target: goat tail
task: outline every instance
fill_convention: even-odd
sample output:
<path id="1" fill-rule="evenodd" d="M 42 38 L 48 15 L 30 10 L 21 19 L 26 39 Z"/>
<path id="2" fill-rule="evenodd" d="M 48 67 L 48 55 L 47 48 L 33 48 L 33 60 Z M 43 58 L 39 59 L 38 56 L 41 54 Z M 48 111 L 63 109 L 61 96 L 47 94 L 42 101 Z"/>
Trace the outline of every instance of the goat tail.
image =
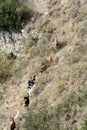
<path id="1" fill-rule="evenodd" d="M 17 112 L 14 118 L 15 121 L 18 117 L 19 117 L 20 113 L 17 109 L 16 112 Z"/>

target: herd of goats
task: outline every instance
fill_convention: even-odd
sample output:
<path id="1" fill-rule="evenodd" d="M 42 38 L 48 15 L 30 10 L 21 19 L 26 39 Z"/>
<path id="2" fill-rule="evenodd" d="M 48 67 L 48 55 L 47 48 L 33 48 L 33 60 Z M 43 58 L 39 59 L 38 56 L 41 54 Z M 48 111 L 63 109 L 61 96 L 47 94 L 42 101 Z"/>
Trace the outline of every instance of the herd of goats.
<path id="1" fill-rule="evenodd" d="M 36 76 L 35 74 L 31 80 L 28 80 L 28 96 L 25 96 L 24 99 L 24 106 L 27 107 L 28 107 L 28 106 L 30 102 L 30 101 L 29 97 L 33 86 L 34 86 L 36 78 Z M 40 72 L 42 73 L 47 70 L 47 69 L 50 65 L 52 62 L 52 56 L 50 55 L 48 55 L 47 59 L 47 63 L 45 62 L 42 63 L 41 71 Z M 14 130 L 16 128 L 16 124 L 15 119 L 18 117 L 19 113 L 18 111 L 15 117 L 16 118 L 11 118 L 12 124 L 10 126 L 10 130 Z"/>
<path id="2" fill-rule="evenodd" d="M 19 115 L 19 111 L 17 111 L 17 113 L 15 117 L 14 118 L 10 118 L 10 119 L 12 122 L 12 124 L 10 126 L 10 130 L 14 130 L 16 128 L 16 124 L 15 120 L 18 116 Z M 31 90 L 31 89 L 34 85 L 35 84 L 35 80 L 36 76 L 34 75 L 32 79 L 33 80 L 28 80 L 28 89 Z M 30 102 L 29 95 L 29 90 L 28 92 L 28 96 L 25 96 L 24 99 L 24 106 L 27 107 L 28 106 Z"/>
<path id="3" fill-rule="evenodd" d="M 24 99 L 24 105 L 26 108 L 29 104 L 30 102 L 29 95 L 30 97 L 30 93 L 32 89 L 30 89 L 34 86 L 36 78 L 36 76 L 35 74 L 31 80 L 28 80 L 28 96 L 25 96 Z M 49 68 L 53 60 L 51 55 L 49 54 L 47 54 L 47 58 L 46 62 L 44 62 L 42 63 L 40 72 L 42 73 L 47 70 L 48 66 Z M 10 130 L 14 130 L 16 128 L 16 124 L 15 120 L 18 116 L 19 115 L 19 111 L 17 111 L 17 113 L 15 117 L 16 118 L 10 118 L 10 119 L 12 122 L 10 126 Z M 54 38 L 53 39 L 52 43 L 53 41 L 55 45 L 55 49 L 57 50 L 62 48 L 62 46 L 59 46 L 62 44 L 59 44 L 59 42 L 56 37 Z M 9 57 L 7 58 L 10 59 L 13 58 L 11 59 L 16 59 L 16 56 L 12 53 L 14 52 L 10 53 Z"/>

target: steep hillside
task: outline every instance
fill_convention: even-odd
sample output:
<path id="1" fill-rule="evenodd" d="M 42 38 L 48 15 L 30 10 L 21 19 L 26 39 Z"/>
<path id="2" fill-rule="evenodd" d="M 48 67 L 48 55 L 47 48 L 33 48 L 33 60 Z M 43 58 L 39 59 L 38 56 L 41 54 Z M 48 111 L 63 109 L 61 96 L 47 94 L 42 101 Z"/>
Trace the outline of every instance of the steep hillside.
<path id="1" fill-rule="evenodd" d="M 22 0 L 29 8 L 31 7 L 34 13 L 32 17 L 30 22 L 26 25 L 24 29 L 21 37 L 17 40 L 9 42 L 3 44 L 2 37 L 0 41 L 1 48 L 0 49 L 0 82 L 1 80 L 0 89 L 0 130 L 9 130 L 11 124 L 10 117 L 14 117 L 17 109 L 20 113 L 19 117 L 16 121 L 17 126 L 15 130 L 69 130 L 82 129 L 85 120 L 87 116 L 87 99 L 86 101 L 87 95 L 87 7 L 87 1 L 85 0 L 40 0 L 30 0 L 26 1 Z M 30 103 L 28 108 L 24 107 L 24 99 L 23 101 L 24 96 L 27 96 L 28 90 L 27 88 L 28 84 L 28 80 L 32 78 L 33 75 L 36 75 L 36 79 L 35 84 L 30 95 Z M 16 57 L 10 55 L 9 51 L 12 51 Z M 7 48 L 8 44 L 10 46 Z M 12 49 L 7 50 L 12 47 Z"/>

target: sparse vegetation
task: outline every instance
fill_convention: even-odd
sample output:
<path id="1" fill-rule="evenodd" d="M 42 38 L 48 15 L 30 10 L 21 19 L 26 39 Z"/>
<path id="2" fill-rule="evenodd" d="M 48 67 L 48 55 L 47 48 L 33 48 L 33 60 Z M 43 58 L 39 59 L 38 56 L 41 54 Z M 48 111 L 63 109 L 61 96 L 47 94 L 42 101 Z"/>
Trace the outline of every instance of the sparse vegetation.
<path id="1" fill-rule="evenodd" d="M 6 84 L 7 86 L 5 97 L 3 91 L 0 92 L 0 102 L 3 98 L 6 99 L 8 95 L 8 101 L 5 102 L 10 106 L 13 100 L 16 104 L 17 99 L 22 98 L 26 95 L 27 97 L 27 81 L 31 79 L 35 74 L 36 76 L 35 84 L 34 88 L 35 88 L 31 94 L 29 107 L 27 109 L 21 106 L 23 104 L 18 101 L 18 106 L 15 105 L 11 107 L 16 109 L 21 109 L 21 113 L 24 114 L 25 119 L 24 124 L 20 129 L 24 128 L 26 130 L 80 130 L 81 126 L 84 120 L 84 123 L 81 130 L 87 130 L 87 122 L 86 118 L 87 112 L 87 35 L 86 37 L 87 31 L 87 22 L 86 17 L 87 13 L 86 8 L 87 3 L 82 3 L 83 1 L 87 2 L 87 0 L 80 1 L 81 7 L 78 3 L 78 0 L 74 1 L 73 0 L 69 0 L 69 3 L 64 0 L 64 2 L 68 4 L 61 4 L 61 1 L 57 2 L 60 3 L 53 6 L 55 7 L 49 7 L 51 8 L 58 12 L 57 17 L 53 20 L 53 16 L 43 17 L 44 11 L 42 15 L 38 10 L 39 14 L 36 18 L 34 22 L 32 20 L 26 27 L 27 32 L 29 37 L 23 37 L 22 42 L 25 47 L 23 51 L 24 55 L 20 57 L 14 58 L 16 59 L 8 58 L 8 54 L 2 54 L 1 52 L 0 59 L 0 82 L 2 83 L 9 79 L 13 74 L 13 76 L 10 82 Z M 19 29 L 24 26 L 31 17 L 33 12 L 31 10 L 25 9 L 25 6 L 20 7 L 20 3 L 15 3 L 18 4 L 13 7 L 12 0 L 4 0 L 0 6 L 1 14 L 4 10 L 4 5 L 6 1 L 5 15 L 0 21 L 1 25 L 1 30 L 4 26 L 4 30 L 13 31 Z M 41 71 L 42 63 L 47 63 L 47 54 L 52 55 L 52 62 L 46 70 L 42 74 Z M 58 41 L 58 49 L 55 50 L 54 39 L 50 40 L 55 34 Z M 8 107 L 7 108 L 8 115 L 5 115 L 6 119 L 10 113 L 14 114 L 10 107 Z M 9 20 L 8 14 L 9 12 L 13 22 L 15 20 L 15 24 Z M 12 95 L 9 94 L 11 89 Z M 50 0 L 50 2 L 55 2 L 52 0 Z M 5 21 L 8 20 L 8 23 Z M 13 1 L 17 2 L 16 0 Z M 11 10 L 11 12 L 8 11 Z M 3 26 L 2 24 L 3 20 Z M 17 96 L 17 98 L 14 97 Z M 68 25 L 69 22 L 69 27 Z M 18 52 L 19 53 L 22 51 Z M 12 11 L 11 8 L 12 7 Z"/>
<path id="2" fill-rule="evenodd" d="M 76 116 L 78 115 L 76 114 L 80 114 L 81 110 L 79 108 L 78 110 L 80 103 L 79 105 L 80 101 L 79 98 L 76 93 L 72 93 L 68 98 L 66 97 L 61 103 L 54 107 L 49 106 L 47 102 L 45 101 L 38 101 L 38 100 L 32 105 L 33 106 L 29 108 L 29 112 L 27 116 L 25 116 L 26 122 L 25 120 L 24 126 L 25 130 L 32 129 L 32 130 L 41 129 L 43 128 L 43 130 L 47 129 L 48 130 L 58 129 L 59 130 L 66 130 L 73 127 L 72 125 Z M 76 120 L 75 124 L 77 122 Z M 40 105 L 40 109 L 39 107 Z M 81 98 L 82 100 L 82 97 Z"/>
<path id="3" fill-rule="evenodd" d="M 33 109 L 31 107 L 29 110 L 28 116 L 25 116 L 26 121 L 24 125 L 25 130 L 32 130 L 30 129 L 34 130 L 39 129 L 47 130 L 51 130 L 49 122 L 49 116 L 48 105 L 46 101 L 45 102 L 43 101 L 39 101 L 40 105 L 41 103 L 42 109 L 40 110 L 39 111 L 37 106 L 36 105 L 35 110 L 31 110 Z M 35 104 L 37 105 L 37 101 Z"/>
<path id="4" fill-rule="evenodd" d="M 25 64 L 27 63 L 22 60 L 17 58 L 16 60 L 12 59 L 8 59 L 8 56 L 10 55 L 2 53 L 0 56 L 0 83 L 4 83 L 13 75 L 17 73 L 19 73 L 22 68 L 24 64 Z"/>
<path id="5" fill-rule="evenodd" d="M 40 56 L 44 57 L 45 56 L 47 51 L 49 51 L 50 52 L 53 48 L 51 44 L 50 46 L 50 43 L 46 37 L 44 36 L 43 35 L 41 39 L 38 39 L 36 40 L 32 38 L 33 39 L 29 38 L 30 43 L 29 46 L 27 46 L 29 54 L 29 58 L 31 58 L 39 55 Z"/>
<path id="6" fill-rule="evenodd" d="M 3 98 L 3 94 L 4 93 L 0 92 L 0 104 Z"/>
<path id="7" fill-rule="evenodd" d="M 7 80 L 7 78 L 8 78 L 12 75 L 10 71 L 10 67 L 13 65 L 8 61 L 6 62 L 5 60 L 6 56 L 5 55 L 1 55 L 0 58 L 0 81 L 1 83 Z"/>
<path id="8" fill-rule="evenodd" d="M 82 126 L 81 130 L 87 130 L 87 119 L 85 119 L 83 127 Z"/>
<path id="9" fill-rule="evenodd" d="M 77 35 L 82 37 L 87 34 L 87 20 L 80 22 L 77 27 L 76 29 L 77 33 Z"/>
<path id="10" fill-rule="evenodd" d="M 77 127 L 76 130 L 87 130 L 87 116 L 85 120 L 84 119 L 84 123 L 82 127 L 83 128 L 78 129 Z"/>

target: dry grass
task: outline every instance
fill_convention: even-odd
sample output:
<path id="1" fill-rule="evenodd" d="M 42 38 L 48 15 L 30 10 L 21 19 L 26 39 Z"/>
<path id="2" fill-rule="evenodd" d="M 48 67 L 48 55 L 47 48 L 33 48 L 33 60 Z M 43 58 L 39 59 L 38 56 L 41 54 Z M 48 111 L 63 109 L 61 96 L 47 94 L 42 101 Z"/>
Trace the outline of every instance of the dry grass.
<path id="1" fill-rule="evenodd" d="M 36 86 L 34 94 L 35 95 L 31 97 L 31 104 L 29 108 L 29 112 L 26 117 L 25 125 L 25 129 L 27 130 L 31 129 L 34 130 L 38 129 L 49 130 L 68 130 L 70 129 L 75 130 L 76 126 L 78 128 L 82 125 L 82 121 L 87 113 L 87 100 L 86 102 L 87 94 L 87 59 L 87 41 L 86 35 L 87 31 L 86 24 L 87 26 L 86 15 L 87 12 L 85 6 L 80 8 L 78 7 L 77 2 L 69 0 L 69 6 L 66 10 L 64 8 L 65 14 L 62 13 L 62 10 L 58 17 L 54 19 L 53 20 L 51 16 L 50 20 L 40 17 L 33 25 L 35 28 L 37 32 L 42 33 L 42 37 L 40 38 L 33 38 L 31 34 L 31 32 L 29 32 L 29 36 L 27 40 L 23 41 L 26 47 L 27 51 L 28 51 L 26 55 L 28 59 L 26 61 L 20 58 L 15 60 L 12 67 L 10 71 L 15 74 L 16 77 L 20 71 L 22 76 L 25 73 L 21 73 L 21 69 L 22 70 L 26 68 L 27 74 L 28 72 L 28 77 L 26 77 L 30 79 L 33 75 L 36 75 Z M 41 74 L 40 72 L 42 63 L 47 61 L 46 53 L 47 52 L 52 55 L 53 60 L 51 65 L 50 66 L 45 72 Z M 51 38 L 54 34 L 56 34 L 59 41 L 63 48 L 56 50 L 55 50 L 53 45 L 50 40 Z M 68 1 L 62 1 L 65 2 L 61 4 L 67 3 L 68 5 Z M 41 100 L 45 99 L 45 101 L 40 101 L 41 98 Z M 35 102 L 36 97 L 38 100 Z M 60 7 L 60 5 L 57 6 Z M 29 79 L 24 79 L 27 80 Z"/>
<path id="2" fill-rule="evenodd" d="M 77 35 L 80 37 L 82 37 L 87 34 L 87 20 L 80 22 L 77 27 L 76 30 L 77 31 Z"/>

